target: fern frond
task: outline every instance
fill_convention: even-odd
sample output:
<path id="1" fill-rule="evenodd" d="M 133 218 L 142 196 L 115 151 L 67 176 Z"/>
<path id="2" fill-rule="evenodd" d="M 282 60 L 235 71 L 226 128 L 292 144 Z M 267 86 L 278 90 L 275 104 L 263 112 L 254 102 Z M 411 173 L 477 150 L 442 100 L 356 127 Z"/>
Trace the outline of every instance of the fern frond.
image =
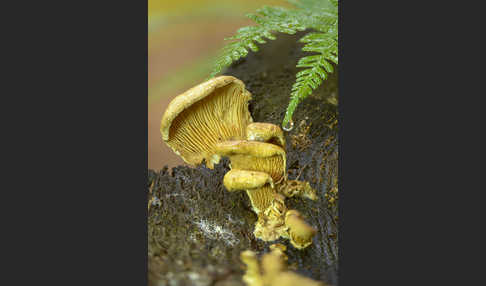
<path id="1" fill-rule="evenodd" d="M 211 73 L 209 77 L 213 77 L 227 67 L 242 57 L 244 57 L 248 54 L 248 50 L 251 50 L 255 52 L 258 51 L 258 47 L 255 43 L 259 43 L 261 44 L 266 43 L 265 38 L 273 40 L 275 37 L 269 30 L 263 27 L 259 26 L 250 26 L 246 27 L 240 28 L 235 36 L 224 39 L 227 40 L 236 40 L 224 46 L 220 54 L 219 58 L 216 59 L 215 64 Z"/>
<path id="2" fill-rule="evenodd" d="M 234 40 L 222 48 L 219 58 L 216 61 L 210 76 L 211 78 L 229 66 L 235 61 L 247 55 L 249 49 L 255 52 L 258 51 L 257 43 L 261 44 L 266 43 L 265 38 L 272 40 L 276 39 L 273 32 L 280 32 L 290 34 L 295 34 L 297 30 L 302 31 L 307 28 L 300 24 L 292 11 L 286 9 L 281 7 L 270 7 L 266 6 L 261 9 L 258 9 L 256 13 L 247 14 L 247 17 L 259 24 L 258 26 L 251 26 L 240 28 L 234 36 L 224 40 Z"/>
<path id="3" fill-rule="evenodd" d="M 318 31 L 309 33 L 299 40 L 304 43 L 303 51 L 318 53 L 300 59 L 296 67 L 306 68 L 297 73 L 295 82 L 292 88 L 290 102 L 282 125 L 285 127 L 291 120 L 294 111 L 300 101 L 309 95 L 327 78 L 328 74 L 333 72 L 332 62 L 338 65 L 338 50 L 337 46 L 338 30 L 338 0 L 289 0 L 297 9 L 289 9 L 281 7 L 270 7 L 266 6 L 246 16 L 254 21 L 257 25 L 240 28 L 235 36 L 225 39 L 231 42 L 224 46 L 219 56 L 216 60 L 210 77 L 215 76 L 234 62 L 247 55 L 249 49 L 257 53 L 258 49 L 257 44 L 265 44 L 267 39 L 274 40 L 276 32 L 291 34 L 308 29 Z"/>
<path id="4" fill-rule="evenodd" d="M 338 64 L 338 37 L 337 18 L 330 27 L 328 27 L 326 32 L 308 33 L 298 41 L 306 43 L 302 49 L 303 51 L 319 53 L 317 55 L 307 56 L 300 59 L 296 67 L 306 68 L 296 74 L 296 81 L 292 88 L 290 101 L 285 114 L 282 124 L 284 129 L 289 130 L 293 124 L 292 117 L 296 108 L 301 101 L 308 96 L 328 77 L 328 73 L 332 73 L 334 69 L 331 62 Z M 327 29 L 319 29 L 321 32 Z"/>
<path id="5" fill-rule="evenodd" d="M 299 8 L 304 9 L 326 8 L 330 9 L 334 9 L 334 7 L 337 7 L 337 0 L 324 1 L 322 0 L 287 0 L 289 3 Z"/>
<path id="6" fill-rule="evenodd" d="M 290 123 L 292 126 L 292 116 L 299 103 L 313 92 L 313 90 L 317 89 L 322 82 L 327 79 L 329 73 L 333 72 L 333 67 L 329 62 L 327 57 L 323 55 L 314 55 L 301 58 L 298 63 L 297 67 L 306 67 L 306 69 L 299 71 L 296 75 L 296 81 L 292 87 L 291 98 L 282 125 L 284 128 L 288 129 L 286 126 Z"/>

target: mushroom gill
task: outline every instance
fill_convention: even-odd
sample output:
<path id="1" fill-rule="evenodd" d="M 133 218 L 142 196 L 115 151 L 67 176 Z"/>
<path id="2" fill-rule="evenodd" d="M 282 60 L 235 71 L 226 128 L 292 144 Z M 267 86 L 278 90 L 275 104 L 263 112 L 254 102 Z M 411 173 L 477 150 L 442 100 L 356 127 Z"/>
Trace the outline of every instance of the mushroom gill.
<path id="1" fill-rule="evenodd" d="M 268 209 L 271 205 L 275 198 L 277 194 L 276 190 L 269 185 L 267 185 L 257 189 L 247 189 L 247 193 L 254 211 L 258 214 Z"/>
<path id="2" fill-rule="evenodd" d="M 246 126 L 253 121 L 248 110 L 248 102 L 251 98 L 251 94 L 245 89 L 243 82 L 231 76 L 221 76 L 203 83 L 189 90 L 173 99 L 164 114 L 161 124 L 162 139 L 188 164 L 197 165 L 205 159 L 208 167 L 212 169 L 215 163 L 219 163 L 219 157 L 214 155 L 214 147 L 217 142 L 239 139 L 244 139 L 246 135 Z"/>
<path id="3" fill-rule="evenodd" d="M 285 150 L 278 146 L 273 144 L 256 141 L 238 140 L 218 143 L 215 149 L 217 155 L 230 157 L 231 163 L 231 169 L 236 169 L 243 170 L 264 172 L 270 174 L 274 183 L 278 183 L 285 179 L 286 165 L 286 157 Z"/>
<path id="4" fill-rule="evenodd" d="M 271 193 L 267 191 L 265 192 L 261 192 L 262 197 L 266 198 L 266 200 L 257 200 L 262 204 L 261 208 L 264 208 L 263 212 L 257 212 L 258 219 L 255 225 L 254 232 L 254 236 L 265 241 L 273 241 L 277 239 L 281 236 L 289 238 L 288 234 L 287 232 L 288 228 L 285 224 L 285 219 L 284 219 L 287 208 L 284 202 L 285 198 L 283 195 L 276 193 Z M 272 197 L 273 198 L 268 204 L 268 198 Z M 252 205 L 255 205 L 252 200 Z M 250 193 L 249 195 L 251 200 Z"/>

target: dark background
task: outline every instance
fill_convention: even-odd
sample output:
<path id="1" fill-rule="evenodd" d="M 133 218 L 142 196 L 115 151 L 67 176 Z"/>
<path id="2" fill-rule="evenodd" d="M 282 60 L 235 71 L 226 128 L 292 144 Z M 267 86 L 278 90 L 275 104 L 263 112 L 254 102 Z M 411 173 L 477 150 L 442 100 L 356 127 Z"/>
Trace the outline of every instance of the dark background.
<path id="1" fill-rule="evenodd" d="M 9 17 L 4 18 L 4 88 L 2 108 L 4 170 L 2 194 L 2 231 L 3 285 L 23 285 L 46 282 L 50 285 L 146 285 L 147 271 L 146 195 L 143 188 L 147 174 L 147 2 L 28 3 L 2 9 Z M 482 98 L 482 70 L 482 66 L 480 32 L 470 33 L 474 27 L 481 27 L 479 9 L 458 3 L 373 2 L 354 2 L 340 4 L 340 172 L 340 248 L 339 285 L 482 285 L 484 242 L 484 201 L 477 196 L 483 193 L 482 170 L 484 154 L 482 104 L 473 100 Z"/>

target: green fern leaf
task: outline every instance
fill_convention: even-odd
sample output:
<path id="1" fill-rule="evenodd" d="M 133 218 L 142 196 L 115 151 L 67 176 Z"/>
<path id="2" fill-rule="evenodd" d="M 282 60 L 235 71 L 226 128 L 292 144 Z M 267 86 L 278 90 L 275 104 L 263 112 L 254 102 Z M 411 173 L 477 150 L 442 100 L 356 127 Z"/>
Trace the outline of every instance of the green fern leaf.
<path id="1" fill-rule="evenodd" d="M 274 33 L 279 32 L 289 34 L 294 34 L 298 31 L 309 29 L 316 31 L 307 34 L 298 41 L 305 43 L 302 51 L 317 53 L 301 58 L 296 67 L 305 68 L 296 74 L 296 80 L 291 91 L 291 98 L 282 124 L 285 128 L 291 122 L 293 114 L 299 103 L 313 92 L 334 70 L 332 63 L 338 64 L 338 0 L 287 0 L 297 8 L 289 9 L 281 7 L 273 7 L 265 6 L 253 13 L 246 15 L 258 25 L 240 28 L 234 36 L 224 39 L 231 42 L 224 46 L 219 56 L 215 61 L 210 77 L 215 76 L 234 62 L 247 55 L 249 49 L 256 53 L 258 49 L 257 44 L 265 44 L 267 39 L 272 40 L 276 38 Z"/>

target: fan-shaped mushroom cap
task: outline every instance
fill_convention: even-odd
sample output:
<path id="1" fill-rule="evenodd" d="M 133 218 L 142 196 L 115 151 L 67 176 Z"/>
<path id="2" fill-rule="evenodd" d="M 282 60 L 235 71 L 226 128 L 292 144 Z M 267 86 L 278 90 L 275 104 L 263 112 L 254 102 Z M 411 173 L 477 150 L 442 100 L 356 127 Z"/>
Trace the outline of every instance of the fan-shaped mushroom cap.
<path id="1" fill-rule="evenodd" d="M 228 141 L 217 143 L 215 150 L 217 155 L 230 157 L 232 169 L 236 169 L 263 172 L 270 174 L 274 183 L 279 183 L 285 178 L 286 164 L 286 155 L 284 149 L 276 145 L 257 141 L 237 140 L 233 141 Z"/>
<path id="2" fill-rule="evenodd" d="M 312 237 L 316 234 L 316 230 L 305 222 L 299 212 L 295 210 L 288 210 L 285 216 L 285 223 L 289 228 L 288 232 L 291 240 L 291 244 L 295 247 L 299 249 L 304 248 L 308 246 L 312 243 Z"/>
<path id="3" fill-rule="evenodd" d="M 263 172 L 242 170 L 233 169 L 227 172 L 224 177 L 223 182 L 228 191 L 243 190 L 254 189 L 259 188 L 267 184 L 269 184 L 272 188 L 274 187 L 272 177 L 268 174 Z"/>
<path id="4" fill-rule="evenodd" d="M 247 132 L 246 139 L 249 140 L 273 143 L 285 149 L 285 140 L 282 129 L 278 126 L 270 123 L 265 123 L 256 122 L 250 123 L 247 127 Z"/>
<path id="5" fill-rule="evenodd" d="M 213 168 L 214 163 L 219 162 L 219 156 L 214 155 L 214 147 L 217 142 L 239 139 L 244 139 L 246 135 L 246 126 L 253 121 L 248 109 L 248 102 L 251 98 L 250 92 L 246 90 L 243 82 L 232 76 L 219 76 L 190 89 L 172 100 L 165 112 L 161 124 L 161 132 L 163 140 L 171 147 L 174 152 L 182 157 L 184 161 L 192 165 L 198 165 L 204 158 L 208 167 Z"/>

